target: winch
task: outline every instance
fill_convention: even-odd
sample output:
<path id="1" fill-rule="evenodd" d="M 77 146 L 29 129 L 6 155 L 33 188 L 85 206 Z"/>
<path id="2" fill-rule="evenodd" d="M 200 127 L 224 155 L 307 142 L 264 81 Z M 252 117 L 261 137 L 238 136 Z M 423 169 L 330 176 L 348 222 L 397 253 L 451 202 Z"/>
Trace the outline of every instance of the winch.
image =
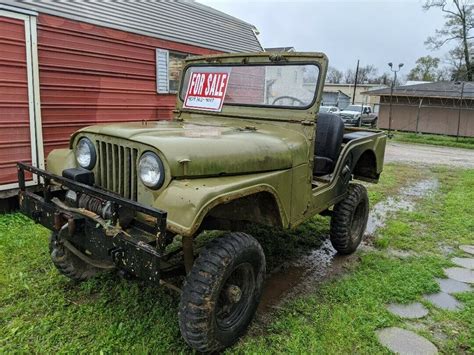
<path id="1" fill-rule="evenodd" d="M 87 210 L 91 211 L 99 215 L 105 219 L 111 219 L 112 215 L 111 201 L 104 201 L 98 198 L 90 196 L 86 194 L 80 194 L 79 199 L 78 197 L 77 204 L 78 208 L 83 208 Z"/>
<path id="2" fill-rule="evenodd" d="M 65 202 L 70 206 L 78 208 L 82 208 L 95 213 L 100 216 L 105 220 L 109 220 L 112 219 L 112 202 L 103 200 L 97 197 L 94 197 L 84 193 L 78 193 L 72 190 L 68 190 L 65 197 Z M 118 207 L 119 215 L 119 222 L 121 227 L 125 228 L 128 226 L 135 216 L 135 213 L 132 209 L 121 206 Z"/>

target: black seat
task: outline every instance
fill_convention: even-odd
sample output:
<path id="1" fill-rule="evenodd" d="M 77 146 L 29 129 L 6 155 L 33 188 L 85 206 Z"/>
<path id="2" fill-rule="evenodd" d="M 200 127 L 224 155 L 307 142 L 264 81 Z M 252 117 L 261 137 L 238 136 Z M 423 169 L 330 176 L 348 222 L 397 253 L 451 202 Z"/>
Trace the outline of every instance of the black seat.
<path id="1" fill-rule="evenodd" d="M 353 131 L 355 132 L 348 133 L 343 135 L 343 142 L 346 143 L 354 139 L 370 136 L 370 135 L 374 134 L 374 132 L 362 131 Z"/>
<path id="2" fill-rule="evenodd" d="M 340 152 L 344 134 L 344 124 L 342 119 L 337 115 L 329 113 L 319 113 L 316 126 L 315 155 L 313 173 L 316 176 L 321 176 L 329 174 L 333 172 L 336 163 Z"/>

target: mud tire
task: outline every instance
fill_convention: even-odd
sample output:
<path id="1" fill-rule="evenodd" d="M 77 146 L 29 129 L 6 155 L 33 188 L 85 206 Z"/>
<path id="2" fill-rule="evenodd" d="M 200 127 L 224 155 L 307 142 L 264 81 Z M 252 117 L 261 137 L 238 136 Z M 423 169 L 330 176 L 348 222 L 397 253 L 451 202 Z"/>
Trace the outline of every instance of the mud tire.
<path id="1" fill-rule="evenodd" d="M 252 319 L 260 301 L 265 273 L 265 258 L 262 248 L 256 239 L 246 233 L 230 233 L 213 240 L 206 245 L 196 260 L 184 284 L 179 307 L 179 324 L 182 336 L 188 345 L 200 352 L 217 352 L 234 344 L 245 332 Z M 241 292 L 241 296 L 238 301 L 229 301 L 228 290 L 235 284 L 239 285 Z M 226 308 L 230 304 L 229 316 L 224 318 Z M 242 283 L 238 282 L 241 273 Z"/>
<path id="2" fill-rule="evenodd" d="M 58 239 L 56 233 L 52 233 L 49 242 L 49 249 L 51 258 L 53 263 L 60 273 L 69 278 L 77 282 L 84 281 L 92 277 L 101 272 L 101 269 L 95 267 L 82 260 L 63 245 Z"/>
<path id="3" fill-rule="evenodd" d="M 349 184 L 347 196 L 341 201 L 334 206 L 333 213 L 331 220 L 330 231 L 330 239 L 333 246 L 340 254 L 351 254 L 357 249 L 363 237 L 367 224 L 369 208 L 369 202 L 366 188 L 362 185 L 358 184 Z"/>

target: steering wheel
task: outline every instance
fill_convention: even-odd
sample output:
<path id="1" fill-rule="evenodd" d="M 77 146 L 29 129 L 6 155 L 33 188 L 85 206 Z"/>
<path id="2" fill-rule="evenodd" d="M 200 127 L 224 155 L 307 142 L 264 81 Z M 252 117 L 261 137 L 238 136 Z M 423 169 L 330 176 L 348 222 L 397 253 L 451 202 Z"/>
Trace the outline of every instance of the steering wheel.
<path id="1" fill-rule="evenodd" d="M 295 106 L 294 103 L 297 102 L 301 105 L 299 106 L 306 106 L 306 103 L 299 99 L 295 97 L 289 96 L 280 96 L 276 98 L 275 98 L 272 104 L 273 105 L 275 105 L 276 102 L 280 100 L 287 99 L 289 99 L 293 101 L 293 106 Z"/>

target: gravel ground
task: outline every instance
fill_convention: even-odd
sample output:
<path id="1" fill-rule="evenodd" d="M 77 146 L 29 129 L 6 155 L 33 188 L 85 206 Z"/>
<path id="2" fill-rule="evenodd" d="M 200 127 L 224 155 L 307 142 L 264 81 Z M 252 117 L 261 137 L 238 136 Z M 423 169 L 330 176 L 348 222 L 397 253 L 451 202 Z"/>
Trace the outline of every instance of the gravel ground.
<path id="1" fill-rule="evenodd" d="M 405 162 L 418 164 L 441 165 L 446 165 L 465 168 L 474 168 L 474 150 L 457 148 L 435 146 L 429 145 L 413 144 L 397 143 L 388 141 L 385 156 L 385 162 Z"/>

